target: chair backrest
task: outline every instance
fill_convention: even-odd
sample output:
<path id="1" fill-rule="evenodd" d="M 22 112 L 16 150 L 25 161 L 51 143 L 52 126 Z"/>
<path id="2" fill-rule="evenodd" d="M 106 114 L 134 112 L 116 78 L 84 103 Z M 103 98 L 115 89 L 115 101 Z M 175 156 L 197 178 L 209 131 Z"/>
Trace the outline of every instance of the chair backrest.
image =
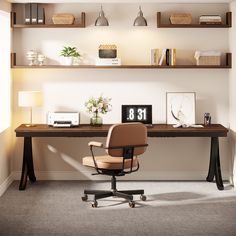
<path id="1" fill-rule="evenodd" d="M 141 123 L 123 123 L 121 124 L 116 124 L 111 126 L 108 133 L 106 144 L 107 152 L 110 156 L 119 157 L 123 156 L 123 151 L 125 150 L 121 147 L 129 147 L 138 146 L 140 145 L 142 147 L 134 147 L 134 150 L 133 155 L 140 155 L 144 153 L 146 149 L 147 141 L 147 128 Z M 115 148 L 118 147 L 120 148 Z"/>

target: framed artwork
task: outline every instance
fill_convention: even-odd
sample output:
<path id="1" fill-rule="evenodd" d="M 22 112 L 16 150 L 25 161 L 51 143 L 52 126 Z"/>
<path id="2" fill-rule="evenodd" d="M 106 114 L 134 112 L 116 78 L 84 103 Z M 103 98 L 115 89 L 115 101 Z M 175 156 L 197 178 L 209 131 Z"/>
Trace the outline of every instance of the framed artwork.
<path id="1" fill-rule="evenodd" d="M 167 92 L 166 95 L 166 110 L 167 124 L 177 124 L 181 123 L 182 124 L 195 124 L 195 111 L 196 97 L 196 93 L 194 92 Z"/>

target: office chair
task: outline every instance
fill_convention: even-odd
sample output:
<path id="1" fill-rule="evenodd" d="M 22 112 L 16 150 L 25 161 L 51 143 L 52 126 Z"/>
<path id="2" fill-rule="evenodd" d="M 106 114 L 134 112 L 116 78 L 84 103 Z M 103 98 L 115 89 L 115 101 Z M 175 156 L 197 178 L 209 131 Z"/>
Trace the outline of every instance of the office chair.
<path id="1" fill-rule="evenodd" d="M 146 151 L 147 143 L 147 128 L 143 124 L 139 123 L 125 123 L 121 124 L 117 124 L 113 125 L 109 129 L 105 148 L 101 142 L 89 142 L 88 146 L 90 147 L 91 155 L 93 156 L 85 157 L 83 159 L 83 165 L 94 168 L 97 172 L 94 174 L 103 175 L 107 175 L 111 176 L 111 190 L 84 190 L 84 195 L 82 198 L 83 202 L 88 200 L 88 195 L 94 195 L 94 199 L 91 207 L 97 207 L 98 205 L 97 200 L 100 199 L 112 196 L 120 197 L 128 200 L 129 204 L 131 208 L 135 207 L 135 203 L 133 200 L 133 195 L 140 195 L 140 199 L 144 201 L 146 200 L 146 196 L 144 194 L 144 190 L 128 190 L 118 191 L 116 188 L 116 176 L 123 176 L 137 171 L 139 168 L 138 156 L 142 154 Z M 107 155 L 101 156 L 95 156 L 93 150 L 94 147 L 98 148 L 102 148 L 106 150 Z"/>

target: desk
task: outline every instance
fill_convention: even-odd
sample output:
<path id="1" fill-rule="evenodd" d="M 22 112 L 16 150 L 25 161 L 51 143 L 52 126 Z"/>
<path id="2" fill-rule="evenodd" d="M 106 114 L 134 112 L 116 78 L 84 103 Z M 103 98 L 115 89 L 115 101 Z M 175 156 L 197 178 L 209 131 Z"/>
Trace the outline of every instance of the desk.
<path id="1" fill-rule="evenodd" d="M 39 124 L 32 127 L 28 127 L 23 124 L 15 129 L 16 137 L 24 137 L 24 145 L 22 167 L 21 179 L 20 181 L 19 190 L 25 190 L 27 182 L 27 176 L 32 183 L 36 181 L 34 170 L 33 160 L 32 143 L 32 137 L 106 137 L 109 129 L 110 125 L 103 125 L 100 127 L 93 127 L 89 125 L 80 125 L 79 127 L 69 128 L 54 128 L 44 124 Z M 224 189 L 221 173 L 220 163 L 219 144 L 219 137 L 226 137 L 227 135 L 228 129 L 223 126 L 219 124 L 214 124 L 201 128 L 174 128 L 170 125 L 161 124 L 157 124 L 152 127 L 148 128 L 148 137 L 211 137 L 210 157 L 209 168 L 208 174 L 206 180 L 211 183 L 215 178 L 217 187 L 220 191 Z"/>

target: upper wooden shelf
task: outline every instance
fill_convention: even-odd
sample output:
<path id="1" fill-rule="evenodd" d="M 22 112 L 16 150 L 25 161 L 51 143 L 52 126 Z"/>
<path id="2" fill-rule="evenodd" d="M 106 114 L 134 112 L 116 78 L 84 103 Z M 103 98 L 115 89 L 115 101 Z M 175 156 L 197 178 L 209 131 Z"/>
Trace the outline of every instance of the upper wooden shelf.
<path id="1" fill-rule="evenodd" d="M 14 28 L 85 28 L 85 14 L 83 11 L 81 14 L 81 22 L 79 23 L 69 25 L 69 24 L 36 24 L 17 24 L 16 21 L 16 12 L 11 12 L 11 27 Z"/>
<path id="2" fill-rule="evenodd" d="M 231 12 L 227 12 L 226 14 L 226 18 L 225 23 L 221 24 L 201 24 L 197 23 L 193 24 L 180 24 L 162 23 L 162 21 L 161 12 L 157 12 L 157 27 L 160 28 L 228 28 L 232 27 L 232 14 Z"/>
<path id="3" fill-rule="evenodd" d="M 11 67 L 14 69 L 227 69 L 231 68 L 231 66 L 225 65 L 216 66 L 206 65 L 202 66 L 192 65 L 184 65 L 168 66 L 162 65 L 164 66 L 148 65 L 131 65 L 111 66 L 106 66 L 86 65 L 75 65 L 71 66 L 57 65 L 48 65 L 38 66 L 20 65 L 16 65 Z"/>

